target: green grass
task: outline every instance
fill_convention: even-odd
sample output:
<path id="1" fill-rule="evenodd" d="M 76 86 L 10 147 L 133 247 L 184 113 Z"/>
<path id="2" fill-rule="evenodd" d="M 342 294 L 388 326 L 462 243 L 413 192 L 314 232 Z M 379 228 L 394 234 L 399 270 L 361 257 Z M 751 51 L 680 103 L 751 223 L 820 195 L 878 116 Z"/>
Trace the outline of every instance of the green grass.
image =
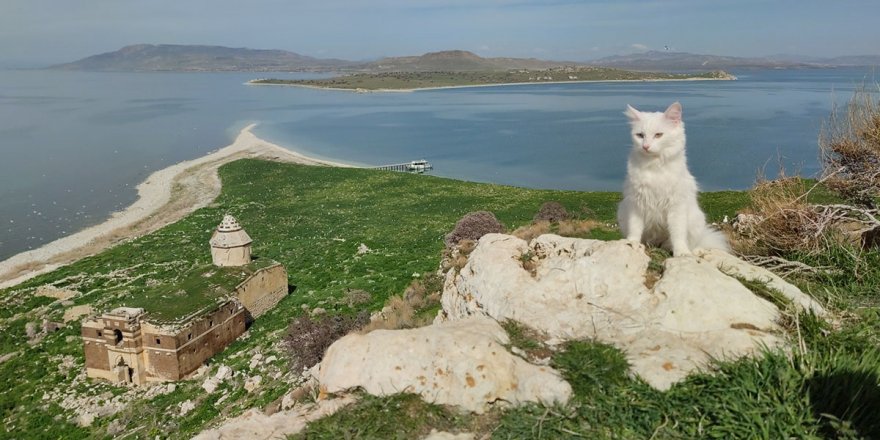
<path id="1" fill-rule="evenodd" d="M 426 403 L 418 395 L 400 394 L 384 398 L 380 398 L 363 394 L 359 402 L 332 415 L 311 423 L 306 430 L 289 438 L 294 440 L 319 439 L 335 440 L 342 439 L 375 439 L 402 440 L 423 438 L 433 429 L 451 432 L 467 429 L 471 424 L 473 416 L 458 411 L 457 409 Z"/>
<path id="2" fill-rule="evenodd" d="M 199 311 L 214 307 L 218 301 L 229 297 L 238 285 L 258 270 L 276 263 L 264 258 L 255 260 L 247 265 L 239 267 L 217 267 L 212 264 L 203 264 L 192 268 L 174 278 L 157 281 L 157 285 L 132 288 L 124 295 L 116 297 L 105 305 L 105 309 L 123 306 L 144 308 L 149 314 L 150 322 L 169 323 Z"/>
<path id="3" fill-rule="evenodd" d="M 755 279 L 749 279 L 730 273 L 725 272 L 728 275 L 736 279 L 745 287 L 757 296 L 773 304 L 781 310 L 788 310 L 793 302 L 780 291 L 769 286 L 767 282 Z M 722 267 L 722 273 L 724 270 Z"/>
<path id="4" fill-rule="evenodd" d="M 302 313 L 302 306 L 325 308 L 331 315 L 356 313 L 343 298 L 350 288 L 370 292 L 371 302 L 357 307 L 377 311 L 391 295 L 400 295 L 415 277 L 423 277 L 437 269 L 445 235 L 465 212 L 491 210 L 511 230 L 529 223 L 543 201 L 559 201 L 571 212 L 588 208 L 593 219 L 612 224 L 620 194 L 605 192 L 541 191 L 361 169 L 316 168 L 243 159 L 220 168 L 225 188 L 216 202 L 165 228 L 41 276 L 15 288 L 0 291 L 0 354 L 19 353 L 0 365 L 0 438 L 102 438 L 114 420 L 135 438 L 153 438 L 157 435 L 187 438 L 222 418 L 267 405 L 290 388 L 289 373 L 273 380 L 268 371 L 251 371 L 248 364 L 253 350 L 285 359 L 279 341 L 290 320 Z M 528 406 L 476 416 L 421 402 L 411 396 L 368 397 L 330 419 L 313 423 L 301 438 L 410 438 L 433 428 L 488 433 L 498 438 L 879 438 L 875 415 L 863 408 L 876 407 L 880 340 L 880 253 L 873 251 L 854 258 L 853 250 L 841 250 L 818 256 L 788 256 L 811 264 L 840 266 L 848 271 L 797 282 L 805 289 L 845 312 L 837 328 L 808 315 L 799 316 L 791 337 L 803 336 L 806 351 L 774 352 L 761 359 L 715 364 L 712 373 L 695 375 L 662 393 L 627 375 L 625 357 L 613 347 L 579 340 L 552 354 L 551 363 L 572 382 L 576 397 L 565 407 Z M 175 393 L 129 402 L 122 413 L 98 419 L 90 429 L 71 424 L 72 412 L 43 399 L 43 394 L 74 389 L 82 397 L 121 393 L 122 389 L 105 383 L 76 381 L 84 363 L 76 322 L 32 346 L 24 342 L 24 324 L 45 318 L 59 320 L 64 308 L 49 298 L 33 297 L 35 287 L 48 283 L 82 292 L 73 302 L 102 308 L 151 300 L 174 309 L 173 284 L 180 282 L 197 291 L 208 284 L 185 281 L 210 263 L 208 239 L 225 212 L 236 216 L 254 240 L 254 255 L 284 263 L 294 292 L 251 326 L 249 334 L 212 359 L 212 365 L 226 364 L 242 374 L 220 387 L 229 394 L 219 405 L 220 394 L 205 396 L 200 380 L 180 382 Z M 749 201 L 747 194 L 740 192 L 701 193 L 700 202 L 711 220 L 732 216 Z M 523 329 L 510 328 L 514 344 L 528 351 L 543 349 Z M 255 394 L 241 389 L 245 376 L 262 373 L 264 384 Z M 594 229 L 596 238 L 617 238 L 620 234 L 611 227 Z M 196 410 L 177 418 L 181 401 L 196 401 Z M 74 360 L 71 371 L 58 368 L 64 355 Z M 287 373 L 286 361 L 276 361 L 273 372 Z M 358 256 L 361 242 L 372 251 Z M 656 254 L 658 264 L 666 255 Z"/>

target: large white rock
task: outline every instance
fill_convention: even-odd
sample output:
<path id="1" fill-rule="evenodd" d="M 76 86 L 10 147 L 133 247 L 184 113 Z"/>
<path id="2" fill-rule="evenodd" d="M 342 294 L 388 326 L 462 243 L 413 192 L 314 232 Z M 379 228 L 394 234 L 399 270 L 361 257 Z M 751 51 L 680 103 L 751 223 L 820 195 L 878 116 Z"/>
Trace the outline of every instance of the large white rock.
<path id="1" fill-rule="evenodd" d="M 698 250 L 697 254 L 703 259 L 712 263 L 720 270 L 728 274 L 737 276 L 745 279 L 764 282 L 769 287 L 781 293 L 801 309 L 810 310 L 821 317 L 827 313 L 817 302 L 797 288 L 769 270 L 755 266 L 722 251 L 711 249 L 709 250 Z"/>
<path id="2" fill-rule="evenodd" d="M 641 244 L 623 240 L 609 242 L 562 237 L 550 234 L 540 236 L 528 243 L 516 237 L 489 233 L 481 239 L 460 272 L 450 271 L 445 281 L 441 311 L 436 322 L 455 321 L 475 316 L 487 316 L 500 321 L 514 320 L 545 333 L 552 340 L 565 340 L 591 338 L 617 346 L 626 353 L 634 372 L 654 387 L 664 390 L 713 358 L 726 359 L 758 353 L 762 346 L 775 347 L 783 344 L 782 331 L 778 324 L 780 310 L 773 304 L 757 296 L 726 272 L 751 280 L 758 280 L 783 293 L 796 306 L 824 315 L 824 309 L 800 290 L 773 274 L 719 251 L 703 251 L 694 256 L 666 259 L 662 276 L 651 288 L 647 287 L 649 258 Z M 530 259 L 533 273 L 523 268 L 523 261 Z"/>
<path id="3" fill-rule="evenodd" d="M 489 405 L 499 401 L 514 404 L 525 402 L 564 403 L 570 398 L 571 388 L 552 368 L 533 365 L 509 353 L 503 345 L 509 342 L 506 332 L 496 321 L 482 316 L 410 330 L 377 330 L 364 335 L 350 334 L 332 344 L 320 365 L 318 379 L 323 390 L 332 394 L 359 386 L 372 395 L 389 395 L 404 392 L 419 394 L 424 400 L 434 403 L 456 405 L 478 413 L 485 411 Z"/>

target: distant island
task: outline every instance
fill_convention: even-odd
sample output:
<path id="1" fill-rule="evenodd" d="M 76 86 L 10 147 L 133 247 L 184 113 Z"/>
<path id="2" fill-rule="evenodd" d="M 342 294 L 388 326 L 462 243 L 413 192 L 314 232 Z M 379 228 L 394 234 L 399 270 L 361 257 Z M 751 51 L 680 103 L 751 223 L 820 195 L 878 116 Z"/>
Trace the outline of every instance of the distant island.
<path id="1" fill-rule="evenodd" d="M 600 67 L 644 71 L 686 72 L 739 69 L 818 68 L 880 65 L 880 55 L 865 55 L 830 58 L 811 58 L 788 55 L 754 58 L 708 55 L 666 51 L 651 51 L 626 55 L 617 55 L 589 61 L 551 61 L 529 58 L 483 57 L 465 50 L 447 50 L 415 56 L 390 57 L 368 62 L 317 58 L 283 50 L 265 50 L 197 45 L 139 44 L 124 47 L 115 51 L 94 55 L 75 61 L 48 67 L 58 70 L 111 71 L 190 71 L 311 72 L 374 73 L 409 72 L 503 72 L 511 70 L 538 70 L 571 67 Z"/>
<path id="2" fill-rule="evenodd" d="M 723 71 L 717 71 L 689 74 L 678 74 L 651 72 L 640 72 L 598 67 L 588 67 L 569 66 L 538 70 L 530 70 L 524 69 L 501 72 L 488 71 L 470 72 L 439 71 L 433 72 L 408 72 L 362 73 L 322 79 L 293 80 L 289 79 L 257 79 L 247 82 L 254 85 L 283 85 L 358 91 L 406 91 L 440 88 L 524 84 L 607 81 L 648 81 L 703 80 L 736 80 L 735 76 Z"/>

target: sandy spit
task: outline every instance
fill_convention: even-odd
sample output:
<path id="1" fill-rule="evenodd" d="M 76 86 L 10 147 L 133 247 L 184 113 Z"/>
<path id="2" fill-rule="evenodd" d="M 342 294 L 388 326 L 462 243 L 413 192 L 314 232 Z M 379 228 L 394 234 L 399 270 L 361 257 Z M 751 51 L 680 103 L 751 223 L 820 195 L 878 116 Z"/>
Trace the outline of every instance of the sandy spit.
<path id="1" fill-rule="evenodd" d="M 105 222 L 48 243 L 36 249 L 20 253 L 0 263 L 0 288 L 11 287 L 31 278 L 101 251 L 121 242 L 147 234 L 182 218 L 190 213 L 211 203 L 220 194 L 221 184 L 217 171 L 221 165 L 243 158 L 258 158 L 283 162 L 320 166 L 350 167 L 345 164 L 311 158 L 258 138 L 250 131 L 258 124 L 252 124 L 242 129 L 232 144 L 205 156 L 176 164 L 153 173 L 143 182 L 137 186 L 138 199 L 126 209 L 115 213 Z"/>

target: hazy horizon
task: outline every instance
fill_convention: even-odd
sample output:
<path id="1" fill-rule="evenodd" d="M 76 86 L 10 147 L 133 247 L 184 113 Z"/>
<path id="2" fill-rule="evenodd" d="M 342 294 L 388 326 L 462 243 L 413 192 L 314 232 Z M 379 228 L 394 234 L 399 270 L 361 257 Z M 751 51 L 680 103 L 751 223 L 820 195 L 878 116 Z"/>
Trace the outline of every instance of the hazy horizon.
<path id="1" fill-rule="evenodd" d="M 81 4 L 59 0 L 7 0 L 0 15 L 0 65 L 7 67 L 35 67 L 68 62 L 134 44 L 186 44 L 285 50 L 321 58 L 337 58 L 356 61 L 455 49 L 471 51 L 485 57 L 509 57 L 575 61 L 586 61 L 606 56 L 653 50 L 664 50 L 717 55 L 755 57 L 785 54 L 813 57 L 878 54 L 875 42 L 880 40 L 880 29 L 873 22 L 872 1 L 850 0 L 837 2 L 749 0 L 730 4 L 692 0 L 651 1 L 495 0 L 429 0 L 423 1 L 377 0 L 367 3 L 350 0 L 332 0 L 319 3 L 295 4 L 281 0 L 263 0 L 245 3 L 227 0 L 155 1 L 149 3 L 101 0 Z M 846 28 L 846 33 L 832 31 Z"/>

